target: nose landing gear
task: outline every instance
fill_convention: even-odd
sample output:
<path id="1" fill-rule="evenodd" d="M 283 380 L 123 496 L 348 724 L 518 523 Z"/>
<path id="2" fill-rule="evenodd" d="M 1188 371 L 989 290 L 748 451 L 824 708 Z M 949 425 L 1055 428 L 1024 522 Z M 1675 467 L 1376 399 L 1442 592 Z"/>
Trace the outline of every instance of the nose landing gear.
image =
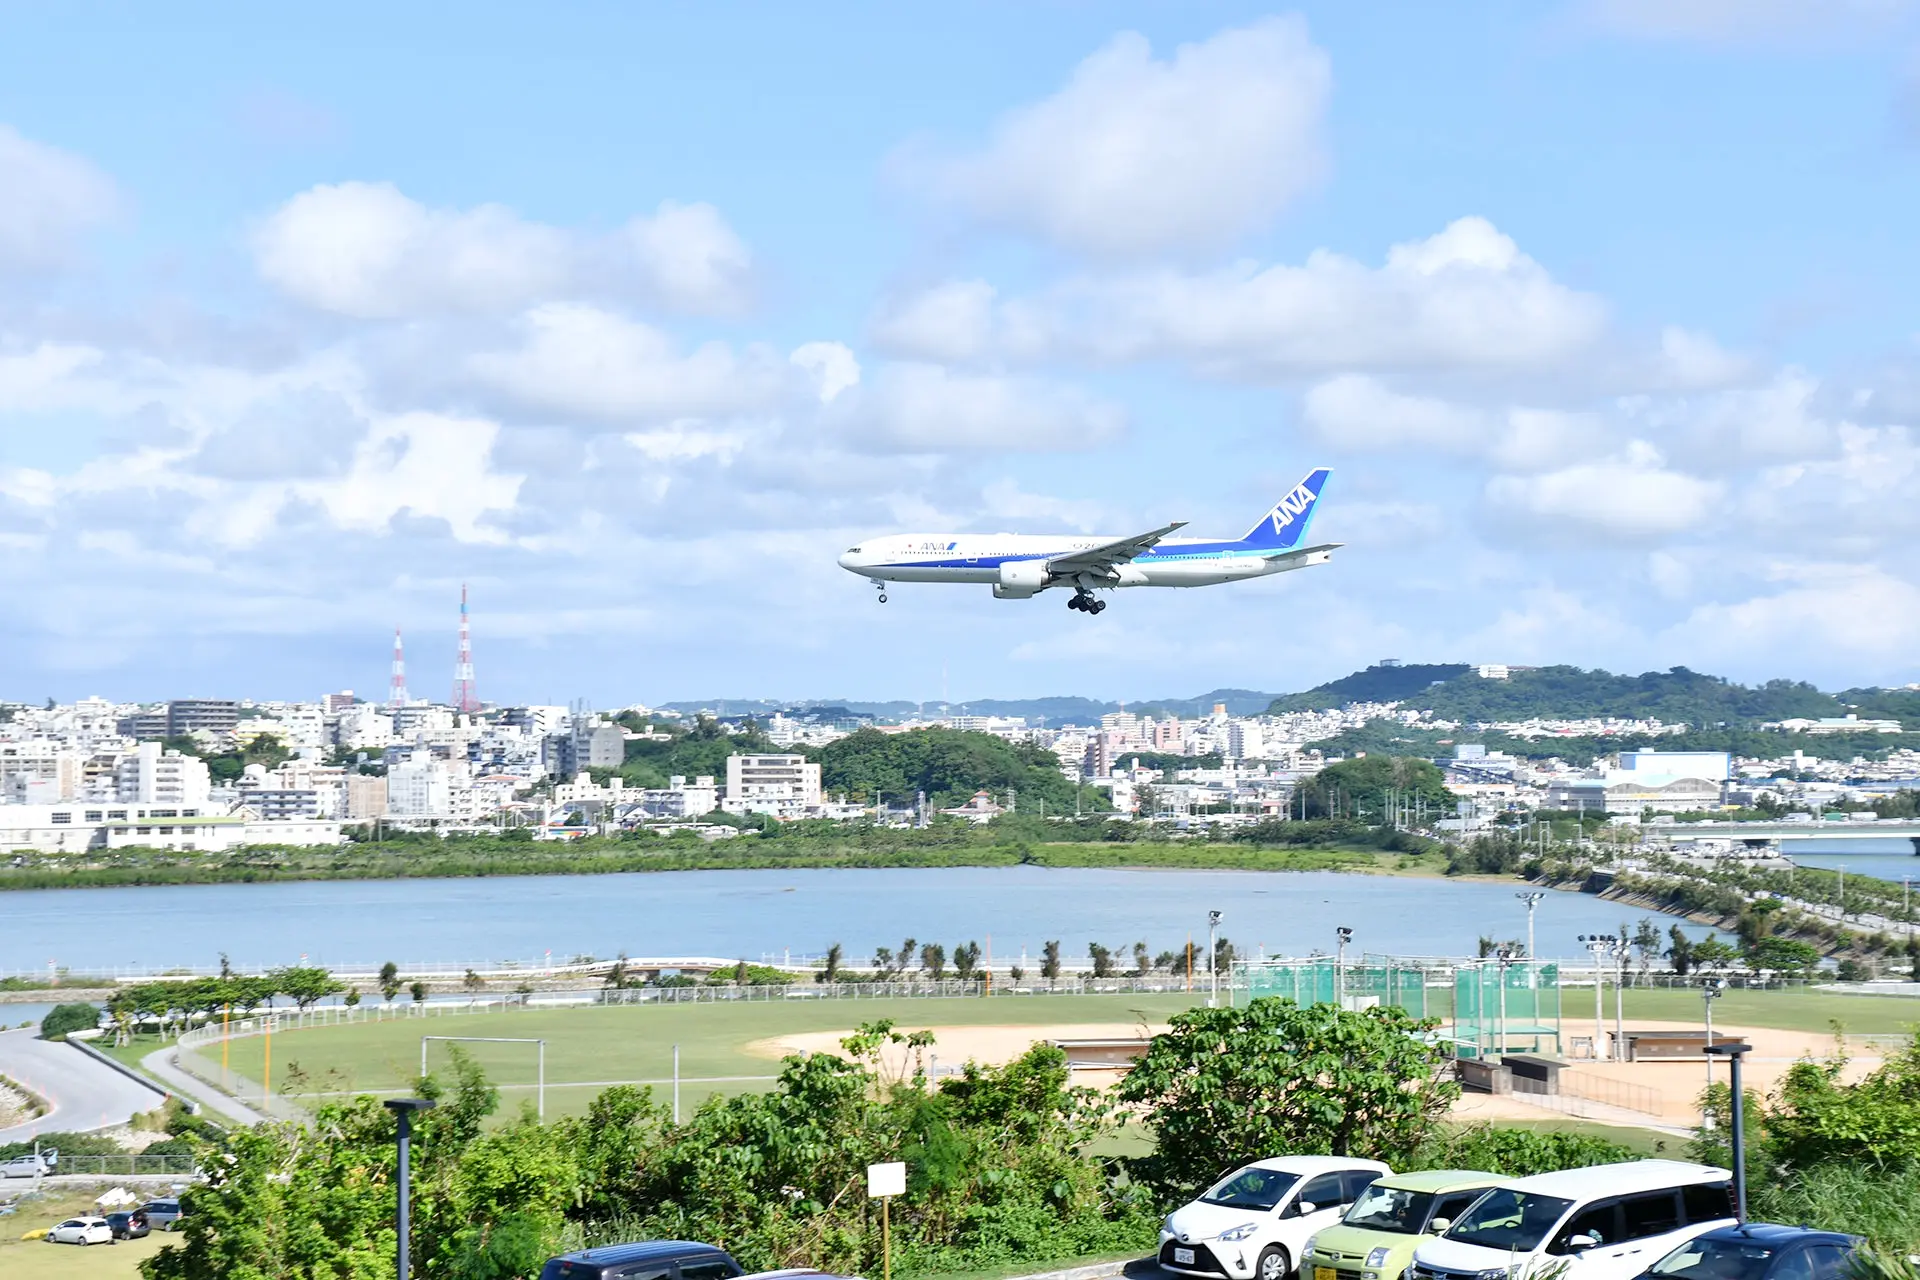
<path id="1" fill-rule="evenodd" d="M 1095 600 L 1088 591 L 1078 591 L 1068 600 L 1067 605 L 1069 609 L 1082 611 L 1090 614 L 1097 614 L 1104 611 L 1106 607 L 1106 602 Z"/>
<path id="2" fill-rule="evenodd" d="M 877 603 L 884 604 L 887 602 L 886 585 L 884 581 L 877 579 L 872 579 L 871 582 L 878 592 L 877 599 Z"/>

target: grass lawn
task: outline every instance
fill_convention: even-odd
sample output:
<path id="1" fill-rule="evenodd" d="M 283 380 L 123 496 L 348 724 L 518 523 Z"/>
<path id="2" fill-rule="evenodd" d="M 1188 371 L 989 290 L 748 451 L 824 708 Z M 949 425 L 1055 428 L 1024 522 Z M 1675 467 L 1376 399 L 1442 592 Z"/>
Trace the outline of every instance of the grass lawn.
<path id="1" fill-rule="evenodd" d="M 1766 1027 L 1809 1032 L 1828 1031 L 1837 1020 L 1848 1032 L 1862 1034 L 1911 1033 L 1920 1022 L 1920 1001 L 1910 997 L 1845 995 L 1801 988 L 1774 991 L 1727 990 L 1715 1003 L 1714 1016 L 1717 1025 Z M 1624 1003 L 1627 1020 L 1640 1019 L 1697 1022 L 1703 1017 L 1703 1002 L 1699 989 L 1627 989 Z M 1583 993 L 1567 992 L 1564 1014 L 1569 1022 L 1578 1022 L 1583 1010 L 1590 1013 L 1592 995 L 1590 986 Z M 1614 1002 L 1610 990 L 1605 1003 L 1610 1018 Z"/>
<path id="2" fill-rule="evenodd" d="M 156 1232 L 143 1239 L 104 1246 L 49 1245 L 43 1241 L 24 1241 L 19 1238 L 26 1231 L 55 1225 L 69 1217 L 96 1212 L 91 1195 L 76 1195 L 64 1197 L 51 1195 L 40 1201 L 22 1201 L 16 1214 L 0 1217 L 0 1280 L 138 1280 L 137 1263 L 159 1251 L 171 1237 Z"/>
<path id="3" fill-rule="evenodd" d="M 288 1093 L 405 1089 L 419 1071 L 422 1034 L 546 1039 L 547 1116 L 581 1114 L 599 1090 L 614 1083 L 670 1079 L 674 1044 L 680 1045 L 682 1077 L 766 1077 L 777 1073 L 778 1060 L 745 1051 L 750 1042 L 777 1035 L 848 1028 L 873 1020 L 891 1019 L 904 1029 L 944 1025 L 1041 1025 L 1075 1023 L 1158 1023 L 1193 1002 L 1187 995 L 1130 994 L 942 999 L 839 1000 L 537 1009 L 454 1017 L 414 1018 L 275 1034 L 271 1050 L 274 1087 Z M 533 1098 L 536 1060 L 532 1045 L 475 1043 L 462 1045 L 502 1090 L 507 1109 Z M 231 1041 L 228 1064 L 232 1071 L 258 1082 L 266 1046 L 261 1036 Z M 762 1079 L 682 1084 L 683 1113 L 713 1092 L 739 1092 L 767 1087 Z M 217 1078 L 221 1064 L 218 1045 L 199 1051 Z M 430 1046 L 430 1067 L 445 1064 L 445 1045 Z M 655 1084 L 656 1093 L 664 1098 L 671 1087 Z M 290 1088 L 303 1075 L 306 1088 Z"/>

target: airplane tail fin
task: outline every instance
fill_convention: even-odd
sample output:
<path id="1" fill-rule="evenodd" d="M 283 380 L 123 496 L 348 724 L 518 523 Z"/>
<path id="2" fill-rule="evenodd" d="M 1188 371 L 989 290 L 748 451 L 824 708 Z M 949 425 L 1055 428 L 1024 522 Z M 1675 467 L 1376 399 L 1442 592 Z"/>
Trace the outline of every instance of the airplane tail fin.
<path id="1" fill-rule="evenodd" d="M 1243 545 L 1263 550 L 1285 552 L 1302 544 L 1331 469 L 1319 468 L 1311 472 L 1271 509 L 1242 539 Z"/>

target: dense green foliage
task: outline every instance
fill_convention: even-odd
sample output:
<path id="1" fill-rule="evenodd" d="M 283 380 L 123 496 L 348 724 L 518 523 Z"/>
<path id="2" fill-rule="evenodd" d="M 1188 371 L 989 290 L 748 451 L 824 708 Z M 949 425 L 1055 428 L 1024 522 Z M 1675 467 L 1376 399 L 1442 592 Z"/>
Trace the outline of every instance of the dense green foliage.
<path id="1" fill-rule="evenodd" d="M 1748 1091 L 1745 1105 L 1749 1188 L 1755 1216 L 1782 1221 L 1810 1221 L 1828 1229 L 1863 1233 L 1884 1249 L 1903 1254 L 1920 1249 L 1920 1032 L 1912 1040 L 1857 1083 L 1843 1083 L 1847 1060 L 1838 1053 L 1823 1062 L 1804 1060 L 1793 1065 L 1770 1098 Z M 1720 1083 L 1706 1093 L 1706 1110 L 1713 1123 L 1697 1132 L 1691 1147 L 1695 1158 L 1730 1163 L 1730 1088 Z"/>
<path id="2" fill-rule="evenodd" d="M 904 1158 L 910 1169 L 908 1192 L 891 1206 L 895 1265 L 905 1270 L 977 1268 L 1016 1260 L 1035 1262 L 1144 1247 L 1153 1239 L 1152 1205 L 1084 1150 L 1119 1122 L 1091 1092 L 1069 1088 L 1064 1054 L 1043 1045 L 1003 1068 L 969 1067 L 930 1090 L 922 1066 L 932 1037 L 878 1023 L 847 1039 L 844 1053 L 788 1057 L 771 1092 L 710 1100 L 678 1126 L 647 1091 L 621 1086 L 600 1094 L 587 1118 L 542 1126 L 526 1115 L 505 1127 L 482 1130 L 498 1096 L 467 1060 L 456 1058 L 454 1082 L 421 1082 L 441 1104 L 415 1128 L 415 1274 L 429 1280 L 496 1280 L 532 1274 L 552 1251 L 615 1239 L 690 1238 L 720 1243 L 751 1269 L 810 1264 L 859 1275 L 880 1270 L 878 1205 L 864 1195 L 866 1164 Z M 394 1159 L 393 1122 L 373 1098 L 323 1106 L 311 1129 L 269 1125 L 232 1134 L 226 1159 L 208 1160 L 209 1182 L 186 1190 L 185 1245 L 143 1264 L 148 1280 L 263 1280 L 293 1275 L 390 1276 Z"/>
<path id="3" fill-rule="evenodd" d="M 73 1002 L 56 1005 L 42 1020 L 40 1033 L 42 1038 L 50 1040 L 64 1039 L 67 1034 L 76 1031 L 93 1029 L 98 1026 L 101 1012 L 98 1007 L 90 1003 Z"/>
<path id="4" fill-rule="evenodd" d="M 1340 817 L 1387 822 L 1396 805 L 1415 807 L 1430 818 L 1452 816 L 1456 801 L 1446 787 L 1443 772 L 1430 761 L 1418 758 L 1372 755 L 1334 763 L 1301 782 L 1296 790 L 1295 813 L 1304 818 Z"/>
<path id="5" fill-rule="evenodd" d="M 824 791 L 847 794 L 857 801 L 869 801 L 877 794 L 907 801 L 922 790 L 937 807 L 958 806 L 983 789 L 1004 803 L 1008 789 L 1016 791 L 1021 811 L 1074 813 L 1077 801 L 1082 810 L 1107 807 L 1100 793 L 1066 780 L 1052 751 L 1030 745 L 1012 743 L 989 734 L 938 729 L 889 734 L 867 729 L 837 740 L 818 751 Z"/>
<path id="6" fill-rule="evenodd" d="M 1194 1009 L 1176 1015 L 1116 1090 L 1121 1101 L 1144 1108 L 1157 1148 L 1135 1163 L 1139 1177 L 1171 1197 L 1189 1193 L 1218 1178 L 1222 1170 L 1278 1152 L 1367 1156 L 1403 1166 L 1434 1139 L 1459 1086 L 1439 1078 L 1440 1052 L 1411 1034 L 1438 1024 L 1419 1021 L 1393 1005 L 1348 1012 L 1328 1003 L 1305 1006 L 1270 996 L 1236 1009 Z"/>
<path id="7" fill-rule="evenodd" d="M 1301 693 L 1286 695 L 1273 700 L 1270 710 L 1275 714 L 1291 711 L 1334 709 L 1356 702 L 1395 702 L 1410 701 L 1415 705 L 1425 705 L 1419 700 L 1435 683 L 1457 679 L 1473 670 L 1467 664 L 1412 664 L 1391 667 L 1376 665 Z"/>
<path id="8" fill-rule="evenodd" d="M 1636 1152 L 1624 1145 L 1586 1133 L 1474 1125 L 1442 1131 L 1420 1155 L 1422 1167 L 1481 1170 L 1516 1177 L 1634 1159 Z"/>
<path id="9" fill-rule="evenodd" d="M 1330 754 L 1380 753 L 1450 756 L 1456 743 L 1470 742 L 1526 760 L 1556 758 L 1584 762 L 1620 751 L 1648 748 L 1676 751 L 1725 751 L 1750 758 L 1773 759 L 1790 756 L 1796 750 L 1813 759 L 1850 761 L 1858 757 L 1876 759 L 1895 749 L 1920 749 L 1920 732 L 1882 734 L 1865 731 L 1829 734 L 1790 733 L 1749 728 L 1713 728 L 1673 734 L 1638 733 L 1598 736 L 1523 736 L 1465 728 L 1446 730 L 1408 727 L 1393 719 L 1380 718 L 1308 744 Z"/>

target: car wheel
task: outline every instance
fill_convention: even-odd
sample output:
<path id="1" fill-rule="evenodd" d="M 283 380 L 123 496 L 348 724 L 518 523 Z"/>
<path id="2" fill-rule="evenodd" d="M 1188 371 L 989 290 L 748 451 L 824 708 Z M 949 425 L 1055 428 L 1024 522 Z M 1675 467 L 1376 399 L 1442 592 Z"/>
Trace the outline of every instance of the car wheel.
<path id="1" fill-rule="evenodd" d="M 1285 1280 L 1292 1271 L 1292 1265 L 1286 1250 L 1278 1245 L 1270 1245 L 1260 1253 L 1257 1263 L 1255 1280 Z"/>

